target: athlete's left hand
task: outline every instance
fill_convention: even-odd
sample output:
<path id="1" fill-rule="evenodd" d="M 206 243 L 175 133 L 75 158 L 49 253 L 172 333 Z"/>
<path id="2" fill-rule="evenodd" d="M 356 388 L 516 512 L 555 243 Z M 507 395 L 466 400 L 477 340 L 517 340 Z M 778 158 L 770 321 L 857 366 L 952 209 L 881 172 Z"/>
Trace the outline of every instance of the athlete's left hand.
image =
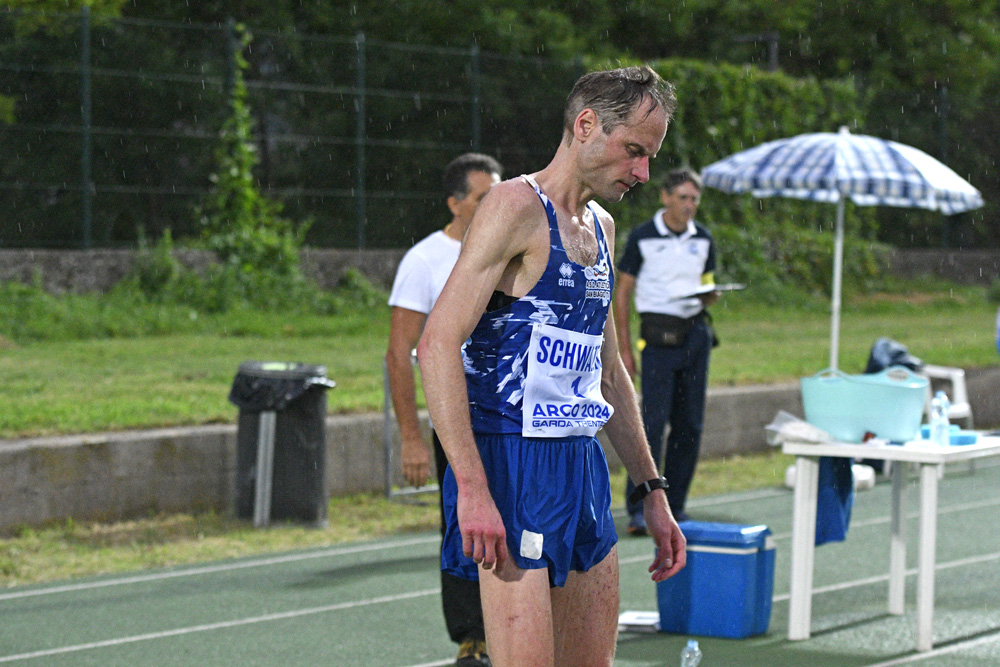
<path id="1" fill-rule="evenodd" d="M 680 571 L 686 565 L 686 540 L 669 509 L 663 490 L 656 490 L 647 495 L 644 501 L 644 512 L 649 532 L 656 546 L 656 555 L 648 571 L 652 574 L 652 580 L 656 582 L 663 581 Z"/>

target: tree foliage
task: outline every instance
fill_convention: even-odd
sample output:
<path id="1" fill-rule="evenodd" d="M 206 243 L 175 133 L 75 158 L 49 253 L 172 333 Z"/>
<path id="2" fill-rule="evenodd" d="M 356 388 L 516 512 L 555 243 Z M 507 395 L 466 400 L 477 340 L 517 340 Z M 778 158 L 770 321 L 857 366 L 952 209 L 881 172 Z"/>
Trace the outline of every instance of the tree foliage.
<path id="1" fill-rule="evenodd" d="M 680 4 L 651 0 L 555 0 L 542 6 L 526 0 L 457 0 L 445 4 L 413 0 L 385 3 L 374 0 L 305 0 L 279 2 L 215 0 L 190 8 L 167 2 L 145 4 L 128 11 L 157 13 L 172 11 L 173 17 L 217 21 L 232 13 L 277 29 L 293 29 L 352 35 L 362 31 L 371 38 L 404 43 L 464 47 L 474 42 L 488 52 L 569 59 L 583 54 L 592 58 L 655 60 L 665 58 L 697 59 L 706 63 L 769 66 L 772 48 L 779 68 L 796 78 L 852 79 L 861 96 L 862 110 L 855 130 L 911 144 L 943 160 L 984 192 L 987 208 L 951 219 L 952 243 L 1000 244 L 1000 208 L 1000 179 L 996 177 L 995 153 L 979 149 L 1000 135 L 1000 121 L 992 110 L 1000 80 L 1000 2 L 993 0 L 971 3 L 960 0 L 873 0 L 864 4 L 853 0 L 791 0 L 776 5 L 772 0 L 686 0 Z M 938 244 L 940 235 L 928 231 L 941 217 L 882 209 L 877 212 L 886 237 L 903 244 Z M 806 131 L 835 131 L 837 127 L 802 124 Z M 751 92 L 745 103 L 758 97 Z"/>
<path id="2" fill-rule="evenodd" d="M 510 174 L 538 167 L 558 139 L 558 113 L 569 87 L 586 63 L 676 59 L 724 68 L 753 66 L 742 86 L 713 84 L 708 73 L 692 88 L 681 78 L 681 110 L 668 138 L 671 159 L 704 167 L 707 158 L 798 131 L 835 131 L 842 120 L 820 110 L 806 114 L 771 101 L 837 80 L 829 94 L 854 87 L 852 130 L 909 143 L 942 159 L 984 192 L 987 208 L 942 222 L 942 216 L 884 208 L 865 215 L 864 232 L 901 245 L 937 245 L 946 231 L 952 244 L 1000 245 L 1000 185 L 995 166 L 1000 119 L 992 110 L 1000 87 L 1000 11 L 997 0 L 871 0 L 789 0 L 778 5 L 769 0 L 556 0 L 542 4 L 520 0 L 456 0 L 436 3 L 419 0 L 208 0 L 182 3 L 169 0 L 15 0 L 4 5 L 24 10 L 0 44 L 0 61 L 44 65 L 56 73 L 8 70 L 0 74 L 0 180 L 19 184 L 0 193 L 0 206 L 16 212 L 17 226 L 53 243 L 72 239 L 79 209 L 78 138 L 64 131 L 79 119 L 77 18 L 70 13 L 87 3 L 95 18 L 93 95 L 95 124 L 115 131 L 94 134 L 94 181 L 105 188 L 94 202 L 99 244 L 133 241 L 140 224 L 155 236 L 170 225 L 181 238 L 189 205 L 172 191 L 198 191 L 215 162 L 212 151 L 197 145 L 224 107 L 222 25 L 229 15 L 254 27 L 257 37 L 247 54 L 258 159 L 253 170 L 261 188 L 346 193 L 356 187 L 354 97 L 319 90 L 347 90 L 355 84 L 357 63 L 351 40 L 363 32 L 368 40 L 368 86 L 386 95 L 369 99 L 365 131 L 370 147 L 364 176 L 378 194 L 367 201 L 368 245 L 403 246 L 437 225 L 443 215 L 436 186 L 441 166 L 456 153 L 472 148 L 470 71 L 481 67 L 481 149 L 499 153 Z M 309 242 L 340 245 L 355 236 L 356 215 L 346 194 L 285 198 L 285 214 L 294 220 L 314 216 Z M 784 80 L 759 74 L 769 65 L 772 46 Z M 135 65 L 140 81 L 121 75 L 122 60 Z M 21 187 L 22 181 L 55 185 L 44 192 Z M 475 44 L 482 55 L 477 66 L 468 55 Z M 12 120 L 28 126 L 4 135 Z M 426 50 L 401 51 L 399 43 Z M 0 243 L 12 242 L 4 226 Z"/>
<path id="3" fill-rule="evenodd" d="M 753 67 L 714 65 L 694 60 L 668 59 L 652 63 L 660 74 L 675 84 L 679 105 L 659 155 L 653 163 L 652 182 L 629 193 L 622 203 L 608 206 L 622 232 L 644 221 L 659 207 L 657 181 L 668 169 L 683 165 L 698 170 L 734 152 L 789 135 L 810 131 L 815 126 L 857 126 L 863 114 L 857 92 L 851 82 L 790 77 L 780 72 L 766 72 Z M 831 226 L 835 209 L 828 205 L 784 199 L 756 200 L 749 196 L 734 197 L 707 189 L 703 194 L 699 219 L 708 223 L 720 247 L 720 278 L 752 283 L 759 294 L 781 295 L 783 282 L 817 292 L 830 291 L 832 244 Z M 860 284 L 878 275 L 879 247 L 872 242 L 878 232 L 872 209 L 853 208 L 847 220 L 850 235 L 845 272 L 849 285 Z"/>
<path id="4" fill-rule="evenodd" d="M 209 249 L 215 251 L 222 261 L 247 273 L 268 271 L 287 276 L 299 276 L 299 261 L 298 250 L 304 228 L 297 232 L 290 221 L 280 216 L 282 206 L 261 194 L 254 172 L 259 160 L 253 134 L 253 122 L 247 100 L 247 90 L 243 74 L 248 66 L 240 48 L 233 53 L 234 63 L 228 116 L 223 122 L 216 151 L 216 168 L 209 177 L 213 187 L 198 212 L 205 240 Z M 241 26 L 236 26 L 236 36 L 245 48 L 253 37 Z"/>
<path id="5" fill-rule="evenodd" d="M 779 68 L 795 77 L 852 78 L 860 93 L 864 110 L 857 131 L 917 146 L 945 162 L 983 191 L 986 208 L 947 220 L 938 214 L 883 208 L 876 210 L 884 239 L 903 245 L 939 245 L 943 229 L 952 231 L 945 238 L 953 245 L 997 245 L 1000 241 L 1000 182 L 996 175 L 996 152 L 982 149 L 996 144 L 1000 121 L 992 110 L 1000 80 L 1000 62 L 994 57 L 1000 48 L 1000 5 L 994 0 L 972 3 L 957 0 L 873 0 L 864 4 L 850 0 L 792 0 L 778 4 L 765 0 L 690 0 L 669 9 L 656 0 L 632 0 L 614 5 L 619 9 L 610 39 L 642 58 L 681 56 L 712 62 L 749 62 L 767 66 L 769 45 L 773 39 Z M 836 127 L 812 126 L 809 131 L 835 131 Z"/>

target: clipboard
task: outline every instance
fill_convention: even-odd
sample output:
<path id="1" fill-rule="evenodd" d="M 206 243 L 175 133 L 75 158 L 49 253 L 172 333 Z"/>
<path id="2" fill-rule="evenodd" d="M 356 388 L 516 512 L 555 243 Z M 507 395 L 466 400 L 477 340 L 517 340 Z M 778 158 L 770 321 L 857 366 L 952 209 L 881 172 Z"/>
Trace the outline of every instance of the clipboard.
<path id="1" fill-rule="evenodd" d="M 673 301 L 682 300 L 697 297 L 701 295 L 716 291 L 721 292 L 728 292 L 744 290 L 747 286 L 741 283 L 727 283 L 723 284 L 714 284 L 704 285 L 693 292 L 689 294 L 671 299 Z"/>

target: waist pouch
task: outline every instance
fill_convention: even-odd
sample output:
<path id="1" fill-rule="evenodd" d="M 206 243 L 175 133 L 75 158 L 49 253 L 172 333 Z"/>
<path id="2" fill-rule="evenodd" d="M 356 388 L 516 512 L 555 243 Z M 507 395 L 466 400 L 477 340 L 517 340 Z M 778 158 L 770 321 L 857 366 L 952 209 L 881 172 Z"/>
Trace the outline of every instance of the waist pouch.
<path id="1" fill-rule="evenodd" d="M 673 347 L 681 345 L 685 342 L 688 334 L 695 323 L 703 317 L 701 313 L 690 318 L 683 318 L 667 314 L 653 313 L 640 313 L 641 323 L 640 333 L 647 345 L 666 347 Z"/>

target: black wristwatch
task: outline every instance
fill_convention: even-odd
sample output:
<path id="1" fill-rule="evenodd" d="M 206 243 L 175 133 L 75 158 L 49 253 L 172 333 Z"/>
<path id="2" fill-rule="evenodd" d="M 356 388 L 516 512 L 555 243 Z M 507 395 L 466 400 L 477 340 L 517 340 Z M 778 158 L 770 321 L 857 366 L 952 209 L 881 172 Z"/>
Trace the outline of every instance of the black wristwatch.
<path id="1" fill-rule="evenodd" d="M 652 491 L 658 489 L 668 490 L 669 486 L 667 481 L 663 476 L 651 479 L 637 486 L 628 499 L 629 504 L 637 504 L 641 501 Z"/>

